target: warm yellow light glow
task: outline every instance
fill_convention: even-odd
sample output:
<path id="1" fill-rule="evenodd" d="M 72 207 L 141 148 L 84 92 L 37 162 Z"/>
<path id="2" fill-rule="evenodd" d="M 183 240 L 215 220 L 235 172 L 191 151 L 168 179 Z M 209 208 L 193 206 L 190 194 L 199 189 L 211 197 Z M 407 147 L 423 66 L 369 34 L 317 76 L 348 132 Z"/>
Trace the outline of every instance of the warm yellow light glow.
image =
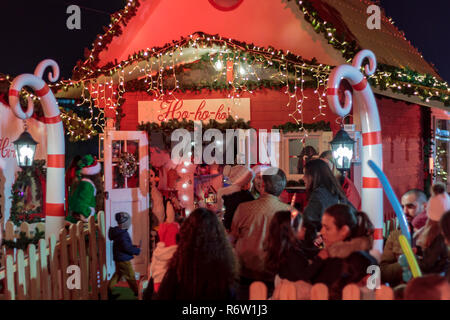
<path id="1" fill-rule="evenodd" d="M 353 151 L 350 149 L 341 145 L 342 146 L 339 146 L 337 150 L 333 151 L 333 157 L 341 168 L 343 166 L 344 158 L 348 159 L 349 162 L 352 159 L 353 155 Z"/>

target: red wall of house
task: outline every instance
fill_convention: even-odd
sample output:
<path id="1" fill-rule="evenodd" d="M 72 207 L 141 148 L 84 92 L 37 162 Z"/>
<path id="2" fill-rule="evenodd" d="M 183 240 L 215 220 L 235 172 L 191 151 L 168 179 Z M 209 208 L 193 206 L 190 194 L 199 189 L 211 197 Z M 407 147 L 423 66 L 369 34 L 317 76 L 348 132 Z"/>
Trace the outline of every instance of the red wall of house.
<path id="1" fill-rule="evenodd" d="M 424 146 L 422 138 L 423 136 L 423 131 L 421 123 L 421 108 L 427 108 L 417 105 L 407 104 L 403 102 L 390 99 L 377 97 L 377 101 L 379 110 L 382 131 L 383 153 L 383 170 L 388 178 L 398 198 L 408 190 L 414 188 L 423 189 L 424 185 L 424 174 L 423 170 L 424 164 L 423 154 Z M 386 219 L 395 215 L 389 202 L 384 195 L 384 211 Z"/>
<path id="2" fill-rule="evenodd" d="M 383 152 L 383 170 L 390 181 L 394 190 L 398 197 L 411 188 L 417 188 L 422 189 L 424 176 L 423 169 L 423 148 L 420 106 L 377 96 L 377 101 L 379 109 L 382 130 Z M 252 94 L 246 93 L 242 97 L 250 97 L 251 119 L 251 126 L 257 129 L 271 129 L 273 125 L 279 125 L 293 120 L 288 116 L 294 109 L 294 102 L 287 108 L 288 96 L 281 90 L 260 90 Z M 126 115 L 121 122 L 121 130 L 136 130 L 138 123 L 138 101 L 151 100 L 146 92 L 128 92 L 123 96 L 126 100 L 122 107 Z M 311 123 L 322 120 L 330 121 L 334 133 L 340 128 L 335 121 L 337 117 L 328 107 L 324 109 L 325 116 L 321 116 L 313 120 L 318 113 L 318 100 L 312 89 L 307 89 L 304 94 L 308 97 L 304 104 L 304 123 Z M 204 91 L 202 94 L 188 93 L 181 94 L 177 92 L 177 99 L 201 99 L 227 98 L 225 93 Z M 384 210 L 386 218 L 394 217 L 395 215 L 386 197 L 384 201 Z"/>
<path id="3" fill-rule="evenodd" d="M 295 121 L 288 115 L 295 110 L 295 103 L 293 98 L 288 108 L 286 106 L 289 100 L 288 96 L 283 91 L 263 89 L 253 93 L 244 93 L 241 97 L 246 98 L 250 98 L 251 118 L 251 124 L 254 129 L 270 129 L 275 125 L 283 124 L 289 121 Z M 138 123 L 138 101 L 142 101 L 151 100 L 149 95 L 144 92 L 128 92 L 124 94 L 125 102 L 122 106 L 123 110 L 126 115 L 121 121 L 121 130 L 136 130 Z M 305 99 L 303 110 L 305 123 L 311 123 L 322 120 L 330 122 L 333 131 L 339 130 L 336 121 L 337 116 L 330 111 L 327 106 L 324 110 L 325 116 L 320 116 L 313 120 L 313 118 L 319 114 L 319 101 L 313 89 L 307 89 L 303 92 L 309 98 Z M 198 99 L 202 98 L 209 99 L 227 98 L 227 94 L 216 91 L 203 91 L 201 94 L 188 92 L 186 93 L 176 93 L 177 99 Z M 322 99 L 326 100 L 326 96 Z"/>

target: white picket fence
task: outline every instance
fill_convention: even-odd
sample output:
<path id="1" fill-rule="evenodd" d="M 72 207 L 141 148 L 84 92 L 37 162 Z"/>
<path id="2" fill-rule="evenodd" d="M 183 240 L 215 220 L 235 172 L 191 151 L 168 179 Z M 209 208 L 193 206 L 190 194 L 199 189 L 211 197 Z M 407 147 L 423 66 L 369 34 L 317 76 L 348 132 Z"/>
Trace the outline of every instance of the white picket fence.
<path id="1" fill-rule="evenodd" d="M 7 221 L 5 224 L 5 230 L 3 239 L 6 240 L 14 240 L 19 238 L 21 233 L 23 232 L 27 238 L 32 238 L 35 234 L 37 229 L 38 230 L 42 232 L 45 230 L 45 223 L 39 222 L 41 223 L 36 223 L 30 224 L 26 222 L 22 222 L 18 227 L 11 221 Z"/>
<path id="2" fill-rule="evenodd" d="M 305 286 L 303 292 L 308 292 L 308 297 L 303 296 L 301 297 L 297 297 L 298 287 L 299 284 L 294 283 L 284 279 L 275 289 L 272 299 L 283 300 L 329 300 L 329 288 L 324 284 L 318 283 L 312 286 L 306 283 L 302 284 Z M 249 294 L 249 300 L 268 300 L 266 285 L 262 282 L 256 281 L 251 284 Z M 363 300 L 361 289 L 357 284 L 349 284 L 343 288 L 342 295 L 342 300 Z M 394 295 L 393 290 L 389 287 L 383 285 L 378 289 L 374 289 L 373 299 L 369 300 L 394 300 Z"/>
<path id="3" fill-rule="evenodd" d="M 0 279 L 5 287 L 0 299 L 13 300 L 64 300 L 107 299 L 106 247 L 105 234 L 105 217 L 104 212 L 99 212 L 97 225 L 93 216 L 89 217 L 87 227 L 81 222 L 71 225 L 68 232 L 64 227 L 60 232 L 58 243 L 54 235 L 47 241 L 42 238 L 37 246 L 30 244 L 26 251 L 2 248 L 2 268 L 0 268 Z M 9 232 L 8 237 L 17 233 L 5 230 L 5 236 Z M 79 274 L 79 283 L 75 278 Z M 25 232 L 26 226 L 20 228 Z M 80 284 L 78 289 L 76 283 Z"/>

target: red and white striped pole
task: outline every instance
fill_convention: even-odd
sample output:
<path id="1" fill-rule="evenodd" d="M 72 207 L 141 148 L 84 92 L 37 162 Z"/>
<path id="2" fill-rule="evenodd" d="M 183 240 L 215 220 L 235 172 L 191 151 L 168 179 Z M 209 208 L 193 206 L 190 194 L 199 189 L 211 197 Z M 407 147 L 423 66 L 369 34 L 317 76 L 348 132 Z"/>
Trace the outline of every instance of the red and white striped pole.
<path id="1" fill-rule="evenodd" d="M 59 67 L 55 61 L 48 59 L 41 62 L 37 67 L 34 74 L 23 74 L 16 77 L 12 83 L 9 92 L 9 103 L 14 114 L 19 118 L 24 120 L 31 117 L 34 111 L 34 106 L 31 98 L 28 98 L 28 106 L 25 112 L 21 108 L 19 100 L 19 94 L 24 86 L 31 87 L 40 99 L 42 104 L 47 132 L 47 158 L 46 189 L 46 207 L 45 236 L 47 240 L 53 234 L 58 238 L 60 229 L 64 227 L 65 211 L 64 207 L 65 187 L 65 183 L 64 179 L 65 171 L 65 150 L 64 131 L 59 109 L 55 98 L 52 92 L 42 78 L 44 71 L 47 67 L 52 67 L 52 73 L 49 73 L 49 80 L 53 82 L 57 80 L 59 76 Z"/>
<path id="2" fill-rule="evenodd" d="M 367 213 L 375 227 L 374 242 L 374 248 L 382 252 L 383 246 L 383 192 L 381 184 L 375 174 L 367 164 L 368 160 L 373 160 L 382 170 L 382 151 L 381 128 L 378 110 L 375 98 L 370 86 L 365 77 L 360 71 L 363 60 L 367 58 L 369 61 L 369 65 L 365 64 L 365 72 L 367 76 L 374 74 L 376 67 L 376 59 L 374 53 L 369 50 L 362 50 L 354 57 L 352 65 L 345 64 L 335 68 L 329 76 L 327 94 L 328 102 L 333 112 L 342 117 L 346 116 L 350 112 L 352 105 L 352 93 L 349 91 L 345 91 L 345 102 L 343 107 L 339 100 L 338 91 L 341 81 L 345 79 L 352 85 L 355 102 L 360 111 L 362 131 L 362 142 L 363 146 L 362 155 L 362 210 Z"/>

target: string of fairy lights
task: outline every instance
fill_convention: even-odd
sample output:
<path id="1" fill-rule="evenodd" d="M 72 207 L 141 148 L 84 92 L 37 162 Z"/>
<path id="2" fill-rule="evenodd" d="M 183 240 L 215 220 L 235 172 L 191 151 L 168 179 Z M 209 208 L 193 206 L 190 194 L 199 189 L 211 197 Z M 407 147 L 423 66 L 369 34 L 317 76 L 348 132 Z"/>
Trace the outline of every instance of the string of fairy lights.
<path id="1" fill-rule="evenodd" d="M 71 87 L 81 86 L 83 103 L 88 103 L 90 107 L 100 105 L 102 100 L 105 107 L 115 111 L 119 105 L 120 99 L 126 91 L 125 72 L 129 76 L 134 73 L 141 74 L 143 80 L 147 85 L 146 92 L 156 100 L 177 99 L 175 94 L 180 91 L 180 82 L 177 77 L 182 70 L 176 67 L 183 63 L 183 54 L 187 57 L 186 51 L 190 50 L 191 62 L 184 60 L 186 64 L 200 61 L 202 53 L 206 52 L 210 63 L 216 71 L 216 78 L 211 82 L 219 82 L 219 78 L 226 78 L 229 71 L 229 65 L 231 61 L 233 73 L 232 79 L 228 79 L 229 90 L 228 98 L 238 98 L 245 92 L 254 93 L 249 84 L 250 80 L 256 82 L 264 80 L 262 76 L 258 74 L 259 70 L 270 68 L 279 70 L 270 76 L 272 81 L 278 81 L 285 86 L 285 92 L 288 96 L 288 108 L 291 101 L 295 101 L 296 108 L 290 115 L 300 127 L 303 122 L 303 101 L 308 98 L 304 94 L 304 84 L 306 76 L 314 78 L 316 87 L 313 93 L 317 95 L 318 105 L 318 112 L 314 119 L 324 115 L 326 82 L 332 66 L 318 65 L 305 60 L 300 57 L 269 48 L 263 48 L 246 45 L 233 40 L 211 35 L 197 33 L 189 36 L 166 47 L 149 49 L 138 53 L 114 67 L 105 69 L 99 69 L 94 73 L 89 73 L 93 78 L 87 77 L 77 81 L 61 82 L 55 85 L 56 89 L 62 87 L 64 91 Z M 448 89 L 444 89 L 446 84 L 426 75 L 419 75 L 415 76 L 410 72 L 392 72 L 384 71 L 369 77 L 369 81 L 379 87 L 396 91 L 407 89 L 413 94 L 429 101 L 433 98 L 441 98 L 448 101 Z M 93 125 L 97 126 L 104 113 L 104 108 L 100 108 L 99 116 L 94 117 Z M 438 87 L 434 90 L 429 87 L 415 84 L 412 82 L 429 83 L 431 78 L 434 82 L 430 85 Z M 165 86 L 167 76 L 172 78 L 172 86 Z M 98 82 L 99 74 L 103 75 L 101 84 Z M 106 93 L 109 88 L 111 93 L 108 97 Z M 94 90 L 88 90 L 89 86 Z"/>
<path id="2" fill-rule="evenodd" d="M 303 127 L 303 104 L 311 95 L 305 96 L 303 89 L 312 87 L 317 98 L 317 114 L 313 116 L 314 120 L 324 115 L 327 78 L 333 66 L 319 64 L 314 60 L 308 61 L 297 55 L 272 48 L 264 48 L 215 35 L 210 35 L 198 32 L 163 46 L 139 51 L 128 57 L 128 59 L 114 65 L 110 63 L 101 68 L 97 67 L 99 60 L 99 54 L 114 38 L 122 33 L 122 26 L 127 24 L 136 13 L 141 2 L 137 0 L 128 0 L 125 8 L 111 16 L 111 22 L 103 35 L 99 35 L 94 42 L 91 50 L 87 53 L 85 61 L 80 61 L 74 69 L 72 79 L 59 81 L 58 83 L 49 85 L 54 92 L 78 88 L 81 92 L 81 102 L 76 106 L 86 106 L 90 111 L 90 119 L 82 119 L 74 112 L 67 112 L 61 108 L 66 131 L 72 141 L 88 140 L 103 130 L 106 114 L 119 116 L 124 94 L 129 91 L 129 84 L 136 79 L 143 82 L 146 92 L 155 100 L 177 100 L 176 93 L 191 89 L 212 88 L 216 90 L 227 90 L 229 98 L 234 99 L 241 97 L 244 92 L 252 93 L 259 88 L 270 87 L 283 88 L 288 97 L 287 108 L 295 104 L 294 110 L 289 114 L 302 131 Z M 379 64 L 379 71 L 368 78 L 369 83 L 381 89 L 415 96 L 427 102 L 435 100 L 450 106 L 448 84 L 432 76 L 420 74 L 410 70 Z M 350 61 L 359 49 L 354 43 L 347 42 L 338 35 L 335 28 L 329 23 L 322 20 L 309 1 L 295 1 L 304 16 L 316 31 L 322 33 L 329 43 L 341 52 L 346 60 Z M 210 83 L 201 82 L 195 86 L 189 86 L 178 79 L 185 72 L 183 67 L 202 62 L 209 62 L 215 73 Z M 39 100 L 30 92 L 22 91 L 24 98 L 31 97 L 36 104 Z M 266 70 L 271 70 L 269 75 Z"/>

